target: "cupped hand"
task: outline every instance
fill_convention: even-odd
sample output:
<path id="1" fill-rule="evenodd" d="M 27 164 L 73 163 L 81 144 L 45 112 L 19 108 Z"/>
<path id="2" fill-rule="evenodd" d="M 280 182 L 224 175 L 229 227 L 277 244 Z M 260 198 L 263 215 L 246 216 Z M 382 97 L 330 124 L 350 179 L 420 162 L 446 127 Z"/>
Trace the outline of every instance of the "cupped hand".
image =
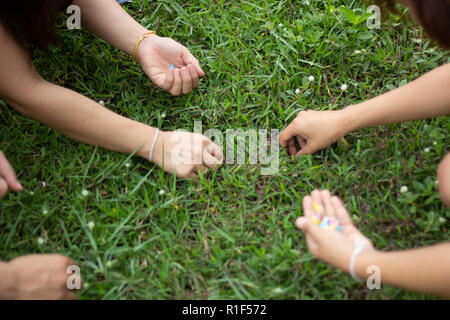
<path id="1" fill-rule="evenodd" d="M 147 75 L 155 85 L 170 92 L 172 95 L 177 96 L 181 94 L 187 94 L 199 85 L 199 78 L 206 75 L 200 66 L 199 62 L 186 47 L 175 41 L 173 39 L 152 35 L 143 40 L 137 50 L 136 57 L 138 61 Z M 175 69 L 170 68 L 172 64 Z"/>
<path id="2" fill-rule="evenodd" d="M 168 173 L 173 173 L 182 178 L 197 178 L 200 172 L 204 173 L 209 169 L 214 169 L 223 163 L 223 153 L 221 148 L 210 140 L 204 135 L 182 131 L 175 131 L 171 132 L 161 132 L 157 140 L 152 161 Z"/>
<path id="3" fill-rule="evenodd" d="M 363 251 L 374 251 L 371 241 L 362 234 L 353 224 L 347 210 L 340 199 L 336 196 L 332 196 L 328 190 L 314 190 L 310 196 L 303 197 L 303 205 L 304 217 L 301 217 L 296 220 L 296 226 L 305 232 L 307 244 L 311 254 L 325 262 L 334 266 L 346 272 L 349 272 L 349 265 L 351 257 L 357 243 L 364 247 Z M 314 223 L 312 217 L 314 217 L 320 220 L 326 216 L 339 221 L 342 228 L 342 233 L 332 229 L 321 229 L 320 226 Z"/>
<path id="4" fill-rule="evenodd" d="M 279 141 L 282 147 L 291 155 L 295 156 L 314 153 L 329 146 L 346 133 L 346 129 L 343 115 L 343 110 L 335 111 L 309 111 L 300 111 L 297 116 L 280 134 Z M 299 148 L 295 145 L 298 143 Z"/>
<path id="5" fill-rule="evenodd" d="M 3 198 L 7 193 L 9 189 L 16 191 L 22 191 L 23 188 L 19 181 L 18 181 L 14 170 L 9 163 L 2 151 L 0 149 L 0 198 Z"/>

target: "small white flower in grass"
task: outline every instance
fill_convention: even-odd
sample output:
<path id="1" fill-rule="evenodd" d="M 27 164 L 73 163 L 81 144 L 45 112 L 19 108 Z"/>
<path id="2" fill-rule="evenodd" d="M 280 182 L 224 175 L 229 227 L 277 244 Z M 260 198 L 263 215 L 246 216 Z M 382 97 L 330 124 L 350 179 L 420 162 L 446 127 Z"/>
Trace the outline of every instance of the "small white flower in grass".
<path id="1" fill-rule="evenodd" d="M 105 102 L 102 100 L 101 101 L 100 99 L 99 104 L 103 106 L 105 105 Z"/>
<path id="2" fill-rule="evenodd" d="M 159 195 L 163 196 L 165 194 L 165 190 L 161 189 L 160 191 L 159 189 Z"/>
<path id="3" fill-rule="evenodd" d="M 340 89 L 343 91 L 346 91 L 348 88 L 347 84 L 343 84 Z"/>
<path id="4" fill-rule="evenodd" d="M 439 181 L 437 180 L 435 180 L 435 184 L 438 185 L 439 183 Z"/>
<path id="5" fill-rule="evenodd" d="M 161 114 L 161 118 L 166 118 L 166 112 L 164 112 Z"/>
<path id="6" fill-rule="evenodd" d="M 126 168 L 128 168 L 132 165 L 128 162 L 126 162 L 125 165 Z"/>
<path id="7" fill-rule="evenodd" d="M 95 226 L 95 222 L 91 221 L 90 221 L 87 226 L 89 226 L 87 227 L 91 230 L 93 230 Z"/>
<path id="8" fill-rule="evenodd" d="M 310 75 L 312 76 L 309 76 L 308 80 L 311 82 L 313 82 L 315 80 L 314 76 Z"/>
<path id="9" fill-rule="evenodd" d="M 443 224 L 447 221 L 446 218 L 442 217 L 439 218 L 439 223 Z"/>
<path id="10" fill-rule="evenodd" d="M 32 196 L 35 194 L 33 193 L 35 192 L 31 191 L 28 193 Z"/>
<path id="11" fill-rule="evenodd" d="M 429 149 L 428 147 L 424 149 L 425 154 L 426 153 L 429 153 L 430 151 L 430 147 Z"/>
<path id="12" fill-rule="evenodd" d="M 433 145 L 437 145 L 437 141 L 435 141 L 434 140 Z"/>
<path id="13" fill-rule="evenodd" d="M 81 193 L 81 194 L 83 197 L 87 197 L 89 195 L 89 191 L 85 189 L 83 189 Z"/>
<path id="14" fill-rule="evenodd" d="M 297 95 L 300 94 L 301 90 L 297 88 L 295 91 L 296 96 Z"/>
<path id="15" fill-rule="evenodd" d="M 284 24 L 280 23 L 278 25 L 279 28 L 283 27 L 283 25 Z"/>
<path id="16" fill-rule="evenodd" d="M 108 268 L 111 268 L 113 264 L 113 262 L 111 261 L 107 261 L 105 265 L 107 269 Z"/>
<path id="17" fill-rule="evenodd" d="M 361 51 L 360 50 L 356 50 L 355 49 L 354 54 L 361 54 Z"/>
<path id="18" fill-rule="evenodd" d="M 40 245 L 44 244 L 45 240 L 41 237 L 40 236 L 37 240 L 37 243 Z"/>
<path id="19" fill-rule="evenodd" d="M 280 294 L 284 291 L 282 289 L 278 287 L 279 288 L 275 288 L 272 292 L 275 294 Z"/>
<path id="20" fill-rule="evenodd" d="M 400 188 L 400 192 L 403 193 L 409 192 L 408 191 L 408 187 L 407 186 L 403 186 Z"/>
<path id="21" fill-rule="evenodd" d="M 42 213 L 44 216 L 48 215 L 48 209 L 44 209 L 43 208 Z"/>
<path id="22" fill-rule="evenodd" d="M 90 285 L 88 282 L 84 282 L 83 287 L 84 289 L 88 289 Z"/>

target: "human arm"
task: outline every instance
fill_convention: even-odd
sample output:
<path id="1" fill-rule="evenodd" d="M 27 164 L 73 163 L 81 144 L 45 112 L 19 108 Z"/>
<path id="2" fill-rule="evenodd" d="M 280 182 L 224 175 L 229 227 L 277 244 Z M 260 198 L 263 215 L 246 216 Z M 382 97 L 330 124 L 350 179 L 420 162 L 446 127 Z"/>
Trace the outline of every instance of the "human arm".
<path id="1" fill-rule="evenodd" d="M 157 130 L 149 126 L 116 114 L 88 98 L 71 90 L 50 83 L 41 78 L 35 69 L 26 51 L 0 25 L 0 42 L 2 50 L 0 50 L 0 95 L 15 108 L 22 113 L 49 126 L 66 135 L 79 141 L 124 153 L 131 153 L 137 150 L 137 155 L 149 160 L 149 153 Z M 216 145 L 202 136 L 202 144 L 199 148 L 189 147 L 185 151 L 189 153 L 205 155 L 204 150 L 208 147 L 214 151 L 206 152 L 206 156 L 214 154 L 210 162 L 174 164 L 171 155 L 174 145 L 170 132 L 161 132 L 155 142 L 154 153 L 152 161 L 170 173 L 176 173 L 181 177 L 195 177 L 199 168 L 204 171 L 206 167 L 212 168 L 220 163 L 220 159 L 213 159 L 222 152 Z M 186 132 L 185 136 L 190 137 L 194 135 Z"/>
<path id="2" fill-rule="evenodd" d="M 346 272 L 350 272 L 350 261 L 357 242 L 365 246 L 355 261 L 355 273 L 359 278 L 366 279 L 372 274 L 368 272 L 368 267 L 374 265 L 380 268 L 381 282 L 415 291 L 430 293 L 443 296 L 450 297 L 450 243 L 444 243 L 426 247 L 401 251 L 383 252 L 374 249 L 371 242 L 353 225 L 347 210 L 339 198 L 331 195 L 328 190 L 315 190 L 311 195 L 304 197 L 303 202 L 304 217 L 298 218 L 296 222 L 297 227 L 305 232 L 307 243 L 311 253 L 318 258 Z M 342 233 L 331 229 L 326 230 L 313 223 L 311 216 L 321 219 L 327 216 L 339 220 L 343 228 Z M 319 209 L 315 212 L 313 202 L 317 203 Z"/>
<path id="3" fill-rule="evenodd" d="M 190 52 L 186 47 L 171 39 L 153 35 L 144 39 L 139 46 L 136 53 L 137 61 L 141 64 L 144 71 L 155 84 L 163 89 L 167 90 L 174 95 L 178 95 L 182 93 L 186 94 L 199 85 L 199 78 L 205 75 L 198 61 Z M 132 54 L 136 44 L 142 35 L 149 31 L 136 21 L 114 0 L 75 0 L 73 4 L 78 5 L 81 10 L 81 16 L 83 27 L 95 34 L 117 48 L 129 54 Z M 175 71 L 170 68 L 171 64 L 175 65 Z"/>
<path id="4" fill-rule="evenodd" d="M 67 280 L 70 274 L 67 273 L 67 268 L 75 263 L 70 259 L 61 255 L 39 255 L 35 254 L 18 257 L 8 262 L 0 262 L 0 299 L 6 299 L 23 300 L 31 299 L 35 300 L 76 299 L 75 293 L 67 288 Z M 81 277 L 79 281 L 81 289 L 82 282 Z"/>
<path id="5" fill-rule="evenodd" d="M 369 100 L 348 107 L 338 111 L 301 111 L 293 121 L 283 131 L 280 135 L 280 144 L 291 154 L 296 155 L 313 153 L 327 147 L 333 143 L 340 137 L 348 133 L 359 129 L 399 122 L 416 120 L 449 115 L 450 111 L 450 63 L 433 70 L 408 84 Z M 295 139 L 300 146 L 300 151 L 295 145 Z"/>

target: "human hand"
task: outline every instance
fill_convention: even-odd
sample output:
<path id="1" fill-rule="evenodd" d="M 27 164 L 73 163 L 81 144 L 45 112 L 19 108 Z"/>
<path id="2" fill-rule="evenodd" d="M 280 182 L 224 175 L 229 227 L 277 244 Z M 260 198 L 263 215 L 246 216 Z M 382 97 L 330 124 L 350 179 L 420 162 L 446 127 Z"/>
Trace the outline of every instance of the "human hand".
<path id="1" fill-rule="evenodd" d="M 14 169 L 11 166 L 1 150 L 0 151 L 0 198 L 3 198 L 7 193 L 9 188 L 15 191 L 22 191 L 23 187 L 17 179 Z"/>
<path id="2" fill-rule="evenodd" d="M 76 299 L 75 293 L 67 288 L 67 280 L 70 275 L 66 273 L 68 267 L 76 264 L 70 259 L 61 255 L 41 255 L 35 254 L 18 257 L 5 264 L 10 285 L 12 286 L 3 291 L 7 294 L 7 299 L 18 299 L 22 300 L 27 299 L 51 300 L 62 299 L 66 300 L 71 299 Z"/>
<path id="3" fill-rule="evenodd" d="M 204 76 L 205 74 L 201 68 L 199 62 L 190 52 L 186 47 L 177 42 L 172 39 L 153 35 L 144 39 L 141 43 L 136 52 L 136 57 L 145 72 L 154 84 L 161 88 L 169 91 L 172 95 L 177 96 L 182 93 L 186 94 L 190 92 L 199 85 L 199 78 Z M 175 70 L 169 68 L 173 63 Z"/>
<path id="4" fill-rule="evenodd" d="M 176 131 L 172 132 L 161 132 L 156 142 L 152 161 L 169 173 L 176 173 L 177 176 L 184 178 L 197 178 L 199 172 L 205 173 L 209 168 L 213 169 L 223 163 L 223 153 L 220 147 L 203 135 L 181 131 Z"/>
<path id="5" fill-rule="evenodd" d="M 335 111 L 301 111 L 297 116 L 281 133 L 279 139 L 281 146 L 285 148 L 288 153 L 295 156 L 314 153 L 329 146 L 346 133 L 345 123 L 343 110 Z M 296 140 L 301 149 L 297 151 Z"/>
<path id="6" fill-rule="evenodd" d="M 347 210 L 340 199 L 334 195 L 333 198 L 328 190 L 316 190 L 311 193 L 311 196 L 305 196 L 303 199 L 303 205 L 304 217 L 301 217 L 296 220 L 296 226 L 305 232 L 307 244 L 311 254 L 327 263 L 332 265 L 346 272 L 349 272 L 349 265 L 351 257 L 357 242 L 364 247 L 363 251 L 374 251 L 371 241 L 362 234 L 353 224 Z M 319 220 L 326 216 L 338 220 L 342 227 L 342 233 L 332 229 L 322 229 L 311 220 L 314 216 Z M 314 211 L 315 201 L 318 211 Z"/>

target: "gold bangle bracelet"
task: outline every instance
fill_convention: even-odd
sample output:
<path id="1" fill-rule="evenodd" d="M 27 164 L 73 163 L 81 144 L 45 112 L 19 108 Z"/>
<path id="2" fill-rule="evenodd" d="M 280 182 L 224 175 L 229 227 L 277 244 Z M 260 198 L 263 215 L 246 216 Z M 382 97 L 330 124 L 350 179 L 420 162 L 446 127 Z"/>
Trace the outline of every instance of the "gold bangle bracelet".
<path id="1" fill-rule="evenodd" d="M 150 31 L 145 33 L 139 38 L 139 39 L 136 44 L 134 49 L 133 52 L 132 57 L 133 55 L 134 60 L 136 60 L 136 53 L 139 46 L 143 40 L 144 39 L 149 36 L 152 35 L 156 35 L 156 32 L 154 31 Z"/>

